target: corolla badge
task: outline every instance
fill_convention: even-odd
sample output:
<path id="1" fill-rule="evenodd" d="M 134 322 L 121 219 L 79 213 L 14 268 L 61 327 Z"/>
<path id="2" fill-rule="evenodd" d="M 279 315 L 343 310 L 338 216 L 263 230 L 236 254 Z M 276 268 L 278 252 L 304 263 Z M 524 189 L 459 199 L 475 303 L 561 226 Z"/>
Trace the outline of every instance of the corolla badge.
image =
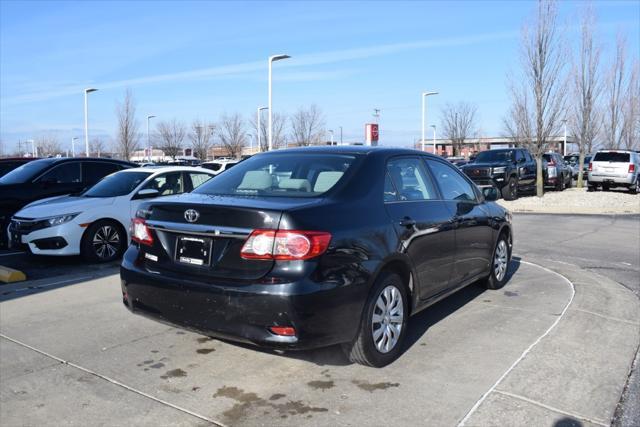
<path id="1" fill-rule="evenodd" d="M 184 212 L 184 216 L 187 222 L 192 223 L 196 222 L 199 218 L 200 216 L 199 212 L 193 209 L 189 209 Z"/>

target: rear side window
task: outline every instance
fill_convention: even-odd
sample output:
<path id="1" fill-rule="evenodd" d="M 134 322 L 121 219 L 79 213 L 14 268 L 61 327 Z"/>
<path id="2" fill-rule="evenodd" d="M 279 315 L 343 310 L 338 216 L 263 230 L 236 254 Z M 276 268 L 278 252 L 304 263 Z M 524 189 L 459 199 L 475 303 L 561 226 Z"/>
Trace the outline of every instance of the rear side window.
<path id="1" fill-rule="evenodd" d="M 427 159 L 427 162 L 432 172 L 445 200 L 474 201 L 476 197 L 473 187 L 455 168 L 437 160 Z"/>
<path id="2" fill-rule="evenodd" d="M 621 162 L 626 163 L 630 162 L 630 153 L 618 152 L 599 152 L 594 155 L 593 161 L 610 162 Z"/>
<path id="3" fill-rule="evenodd" d="M 121 167 L 117 164 L 105 162 L 83 162 L 83 176 L 84 182 L 91 184 L 95 184 L 104 177 L 114 172 L 121 170 Z"/>
<path id="4" fill-rule="evenodd" d="M 193 189 L 197 188 L 204 183 L 209 180 L 212 176 L 208 174 L 204 173 L 191 172 L 190 171 L 189 176 L 191 180 L 192 186 Z"/>
<path id="5" fill-rule="evenodd" d="M 356 157 L 352 155 L 308 153 L 271 153 L 263 155 L 255 156 L 237 164 L 226 172 L 207 182 L 193 192 L 215 195 L 257 196 L 270 197 L 316 197 L 328 191 L 340 182 L 349 169 L 356 162 Z"/>
<path id="6" fill-rule="evenodd" d="M 433 183 L 423 168 L 419 159 L 415 158 L 400 158 L 390 160 L 387 165 L 387 171 L 398 193 L 398 197 L 400 201 L 437 199 L 437 193 Z"/>
<path id="7" fill-rule="evenodd" d="M 80 183 L 80 162 L 68 162 L 55 167 L 41 177 L 38 181 L 42 182 L 62 184 L 71 183 Z"/>

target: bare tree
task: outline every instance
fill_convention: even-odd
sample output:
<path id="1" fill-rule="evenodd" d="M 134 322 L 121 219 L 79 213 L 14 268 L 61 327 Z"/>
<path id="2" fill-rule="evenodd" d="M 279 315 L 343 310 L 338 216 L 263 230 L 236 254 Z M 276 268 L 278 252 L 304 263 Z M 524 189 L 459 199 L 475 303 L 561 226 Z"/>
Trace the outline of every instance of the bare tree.
<path id="1" fill-rule="evenodd" d="M 63 153 L 61 145 L 56 137 L 52 135 L 44 135 L 37 138 L 35 142 L 37 149 L 38 156 L 42 157 L 46 157 L 55 156 Z"/>
<path id="2" fill-rule="evenodd" d="M 620 148 L 622 141 L 622 123 L 623 115 L 622 110 L 626 78 L 625 74 L 626 70 L 625 62 L 626 58 L 626 39 L 619 33 L 616 42 L 616 50 L 614 60 L 608 73 L 605 86 L 606 106 L 606 112 L 603 118 L 604 141 L 606 148 Z"/>
<path id="3" fill-rule="evenodd" d="M 300 107 L 290 119 L 291 122 L 292 142 L 299 146 L 307 146 L 319 143 L 325 133 L 324 128 L 324 118 L 320 109 L 314 104 L 307 109 Z"/>
<path id="4" fill-rule="evenodd" d="M 466 140 L 472 136 L 476 131 L 476 116 L 477 108 L 475 105 L 461 101 L 457 105 L 451 104 L 447 104 L 442 111 L 441 118 L 443 133 L 451 142 L 453 148 L 454 156 L 459 156 L 462 148 Z"/>
<path id="5" fill-rule="evenodd" d="M 197 119 L 192 122 L 191 131 L 189 137 L 192 143 L 193 151 L 195 156 L 202 161 L 206 161 L 210 147 L 212 146 L 213 133 L 215 128 L 213 124 Z"/>
<path id="6" fill-rule="evenodd" d="M 183 143 L 187 132 L 185 124 L 179 121 L 174 118 L 170 121 L 161 121 L 157 126 L 157 132 L 160 142 L 160 147 L 166 156 L 170 156 L 174 160 L 180 153 L 183 147 Z"/>
<path id="7" fill-rule="evenodd" d="M 98 157 L 100 157 L 103 153 L 104 155 L 105 147 L 105 143 L 103 138 L 101 137 L 95 137 L 90 141 L 91 152 Z"/>
<path id="8" fill-rule="evenodd" d="M 219 136 L 221 146 L 227 151 L 227 155 L 231 157 L 237 158 L 241 156 L 243 148 L 246 143 L 246 136 L 245 123 L 240 114 L 236 113 L 232 115 L 224 114 L 218 126 L 218 138 Z"/>
<path id="9" fill-rule="evenodd" d="M 525 28 L 523 32 L 521 61 L 522 75 L 519 79 L 520 83 L 511 83 L 512 106 L 505 120 L 507 132 L 521 144 L 529 148 L 537 161 L 537 172 L 536 193 L 540 198 L 543 194 L 542 156 L 547 148 L 550 137 L 558 131 L 564 112 L 568 85 L 563 73 L 565 60 L 557 25 L 557 9 L 555 0 L 538 0 L 533 28 Z"/>
<path id="10" fill-rule="evenodd" d="M 625 149 L 632 150 L 640 148 L 640 62 L 636 61 L 631 71 L 629 81 L 624 96 L 622 110 L 622 145 Z"/>
<path id="11" fill-rule="evenodd" d="M 136 117 L 136 109 L 135 102 L 131 89 L 126 89 L 124 100 L 116 105 L 116 113 L 118 121 L 117 140 L 118 150 L 124 160 L 129 160 L 132 154 L 137 148 L 140 137 L 139 132 L 139 124 Z"/>
<path id="12" fill-rule="evenodd" d="M 573 98 L 575 102 L 569 122 L 579 150 L 579 163 L 577 187 L 583 188 L 583 170 L 585 154 L 591 152 L 596 138 L 602 125 L 598 103 L 602 88 L 599 63 L 600 55 L 600 49 L 594 45 L 593 36 L 595 25 L 595 16 L 590 3 L 583 11 L 581 26 L 581 37 L 577 64 L 573 65 L 572 80 Z"/>
<path id="13" fill-rule="evenodd" d="M 278 113 L 273 113 L 272 120 L 272 127 L 273 147 L 275 148 L 284 146 L 286 143 L 286 124 L 287 118 L 285 115 Z M 256 136 L 260 131 L 260 151 L 264 152 L 268 150 L 268 123 L 266 117 L 260 121 L 260 130 L 257 129 L 257 118 L 253 117 L 249 122 L 254 133 Z"/>

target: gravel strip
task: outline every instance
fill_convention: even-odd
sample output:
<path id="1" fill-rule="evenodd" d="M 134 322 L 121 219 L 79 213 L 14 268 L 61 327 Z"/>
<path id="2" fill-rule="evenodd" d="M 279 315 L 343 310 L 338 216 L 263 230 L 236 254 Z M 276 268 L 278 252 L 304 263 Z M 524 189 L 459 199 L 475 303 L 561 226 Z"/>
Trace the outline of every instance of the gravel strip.
<path id="1" fill-rule="evenodd" d="M 499 200 L 498 203 L 513 212 L 553 213 L 576 214 L 640 214 L 640 195 L 633 195 L 626 191 L 619 191 L 615 190 L 606 192 L 602 191 L 588 192 L 584 189 L 572 188 L 561 192 L 551 191 L 545 192 L 544 196 L 540 198 L 535 196 L 522 196 L 514 201 Z"/>

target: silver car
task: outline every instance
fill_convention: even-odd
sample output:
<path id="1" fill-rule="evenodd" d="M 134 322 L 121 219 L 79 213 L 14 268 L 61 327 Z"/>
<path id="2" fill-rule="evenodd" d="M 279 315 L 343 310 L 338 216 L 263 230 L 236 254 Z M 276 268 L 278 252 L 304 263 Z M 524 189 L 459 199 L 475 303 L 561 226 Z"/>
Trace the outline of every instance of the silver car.
<path id="1" fill-rule="evenodd" d="M 634 194 L 640 192 L 640 153 L 629 150 L 600 150 L 595 155 L 589 164 L 588 171 L 588 190 L 592 191 L 600 187 L 606 192 L 612 187 L 626 187 Z"/>

